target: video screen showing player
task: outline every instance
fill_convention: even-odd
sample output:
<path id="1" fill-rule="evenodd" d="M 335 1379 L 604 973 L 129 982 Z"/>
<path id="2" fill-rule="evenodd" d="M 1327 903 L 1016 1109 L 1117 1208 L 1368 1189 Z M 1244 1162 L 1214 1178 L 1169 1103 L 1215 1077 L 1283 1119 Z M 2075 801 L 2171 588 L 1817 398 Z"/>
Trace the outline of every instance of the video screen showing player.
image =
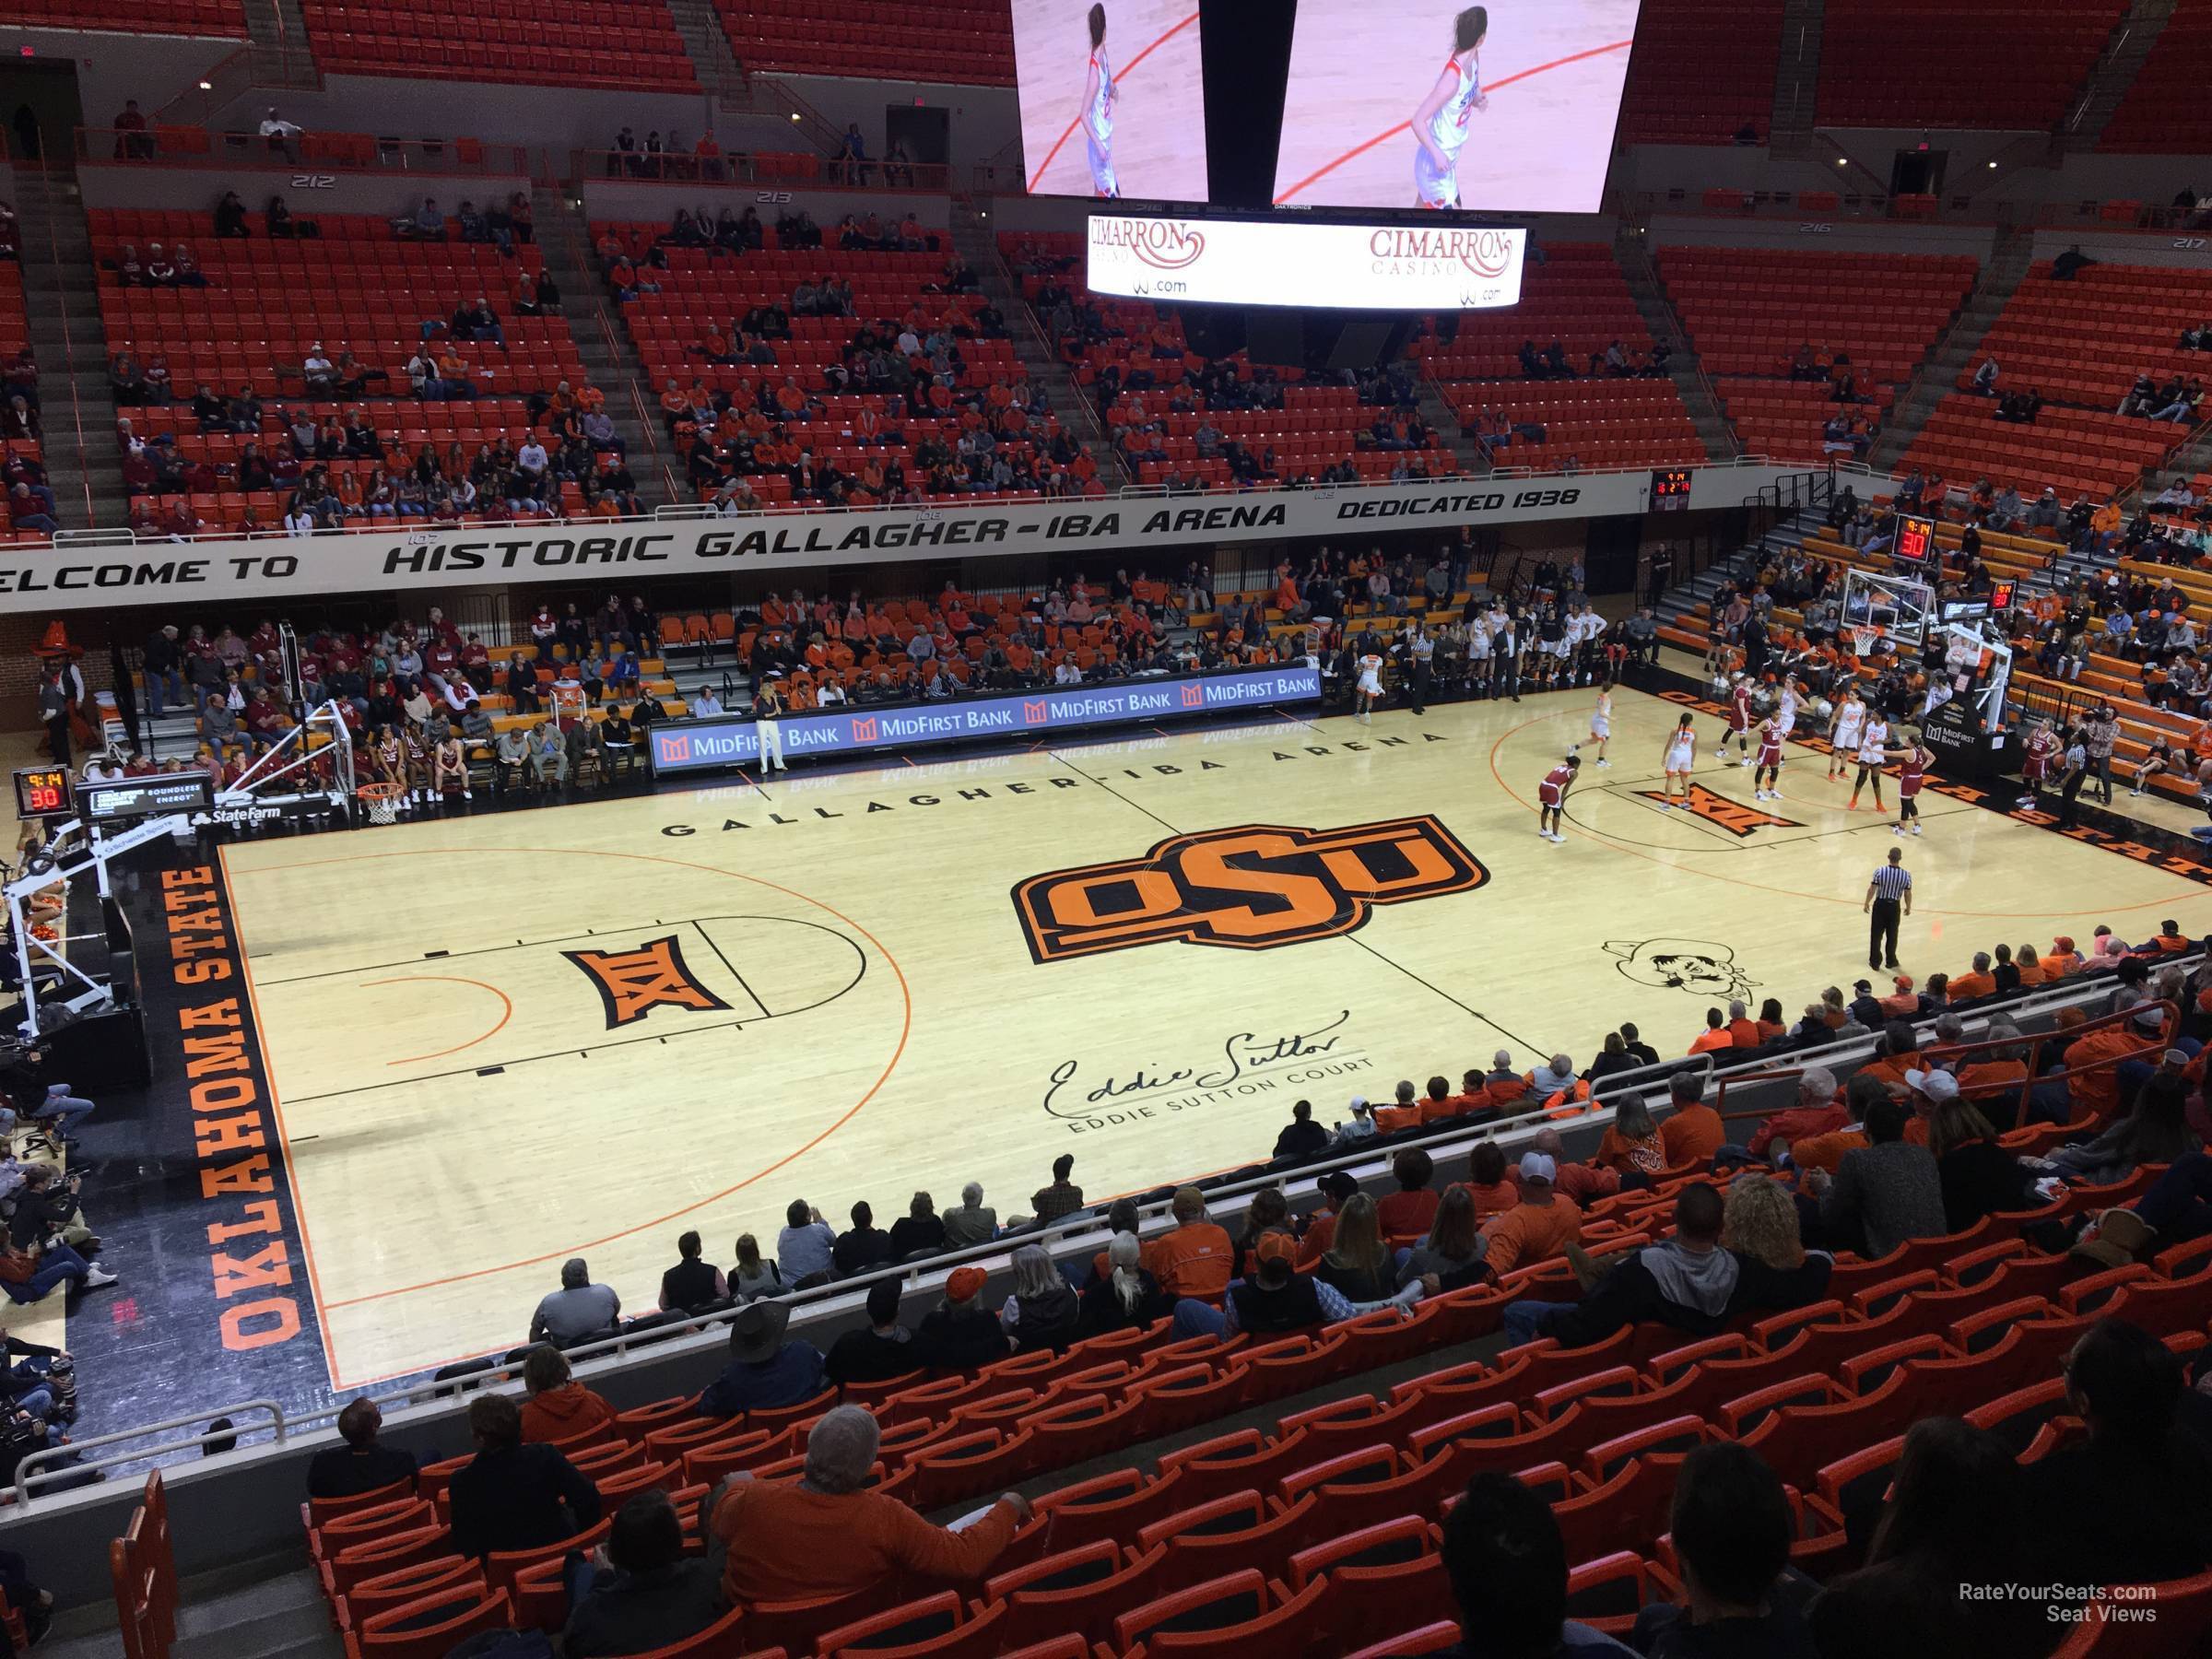
<path id="1" fill-rule="evenodd" d="M 1593 213 L 1600 208 L 1640 0 L 1512 0 L 1474 6 L 1425 0 L 1299 0 L 1274 192 L 1277 205 Z"/>
<path id="2" fill-rule="evenodd" d="M 1026 185 L 1030 194 L 1204 202 L 1207 196 L 1204 94 L 1197 8 L 1192 0 L 1101 0 L 1087 6 L 1068 0 L 1013 0 L 1012 14 Z"/>

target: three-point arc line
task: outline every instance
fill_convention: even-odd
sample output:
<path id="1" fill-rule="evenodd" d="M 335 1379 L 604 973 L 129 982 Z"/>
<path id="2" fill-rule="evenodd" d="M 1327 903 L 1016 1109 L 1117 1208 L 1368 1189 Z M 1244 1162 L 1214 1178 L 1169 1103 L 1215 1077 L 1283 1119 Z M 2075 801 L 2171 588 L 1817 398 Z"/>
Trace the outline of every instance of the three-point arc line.
<path id="1" fill-rule="evenodd" d="M 469 984 L 490 992 L 501 1001 L 502 1012 L 498 1021 L 488 1030 L 478 1036 L 453 1047 L 419 1055 L 389 1060 L 386 1064 L 393 1066 L 408 1065 L 456 1053 L 482 1042 L 498 1033 L 510 1021 L 512 1012 L 512 1000 L 496 987 L 479 980 L 457 976 L 437 975 L 413 975 L 363 982 L 365 988 L 403 983 L 426 982 L 451 982 Z"/>

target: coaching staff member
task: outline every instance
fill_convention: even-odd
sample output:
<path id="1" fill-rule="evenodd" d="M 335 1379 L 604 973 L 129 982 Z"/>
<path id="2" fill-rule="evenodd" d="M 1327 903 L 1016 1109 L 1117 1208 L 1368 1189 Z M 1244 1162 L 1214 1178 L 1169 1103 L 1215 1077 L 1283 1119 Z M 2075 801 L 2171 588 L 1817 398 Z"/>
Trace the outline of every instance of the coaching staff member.
<path id="1" fill-rule="evenodd" d="M 1912 877 L 1901 866 L 1902 849 L 1894 846 L 1888 852 L 1887 863 L 1874 871 L 1862 909 L 1872 915 L 1869 947 L 1870 968 L 1897 970 L 1897 943 L 1900 915 L 1910 915 L 1912 905 Z"/>

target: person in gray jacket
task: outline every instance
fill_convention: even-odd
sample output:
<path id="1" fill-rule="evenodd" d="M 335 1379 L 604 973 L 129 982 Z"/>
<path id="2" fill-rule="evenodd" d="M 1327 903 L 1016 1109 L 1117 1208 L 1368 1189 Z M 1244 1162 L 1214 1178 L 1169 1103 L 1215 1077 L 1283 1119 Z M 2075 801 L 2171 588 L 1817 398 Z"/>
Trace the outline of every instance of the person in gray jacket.
<path id="1" fill-rule="evenodd" d="M 983 1188 L 979 1182 L 971 1182 L 962 1188 L 962 1204 L 943 1213 L 946 1247 L 953 1248 L 988 1241 L 998 1232 L 995 1209 L 982 1206 Z"/>
<path id="2" fill-rule="evenodd" d="M 1947 1230 L 1939 1169 L 1929 1148 L 1904 1140 L 1909 1107 L 1887 1098 L 1869 1106 L 1863 1121 L 1871 1145 L 1845 1153 L 1832 1178 L 1818 1171 L 1807 1172 L 1806 1186 L 1818 1199 L 1820 1225 L 1835 1246 L 1858 1250 L 1868 1259 L 1877 1259 L 1911 1240 L 1942 1237 Z"/>

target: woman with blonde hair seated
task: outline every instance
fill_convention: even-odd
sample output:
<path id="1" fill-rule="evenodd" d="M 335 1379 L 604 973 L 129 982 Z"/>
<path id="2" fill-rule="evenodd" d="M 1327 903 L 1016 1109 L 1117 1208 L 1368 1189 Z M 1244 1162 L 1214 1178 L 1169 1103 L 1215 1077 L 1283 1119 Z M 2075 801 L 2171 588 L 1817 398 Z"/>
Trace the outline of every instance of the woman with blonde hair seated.
<path id="1" fill-rule="evenodd" d="M 1807 1251 L 1802 1244 L 1799 1212 L 1792 1194 L 1771 1176 L 1746 1175 L 1731 1184 L 1724 1200 L 1721 1242 L 1737 1260 L 1736 1284 L 1728 1302 L 1728 1317 L 1753 1311 L 1783 1311 L 1808 1304 L 1824 1295 L 1834 1262 L 1824 1251 Z"/>

